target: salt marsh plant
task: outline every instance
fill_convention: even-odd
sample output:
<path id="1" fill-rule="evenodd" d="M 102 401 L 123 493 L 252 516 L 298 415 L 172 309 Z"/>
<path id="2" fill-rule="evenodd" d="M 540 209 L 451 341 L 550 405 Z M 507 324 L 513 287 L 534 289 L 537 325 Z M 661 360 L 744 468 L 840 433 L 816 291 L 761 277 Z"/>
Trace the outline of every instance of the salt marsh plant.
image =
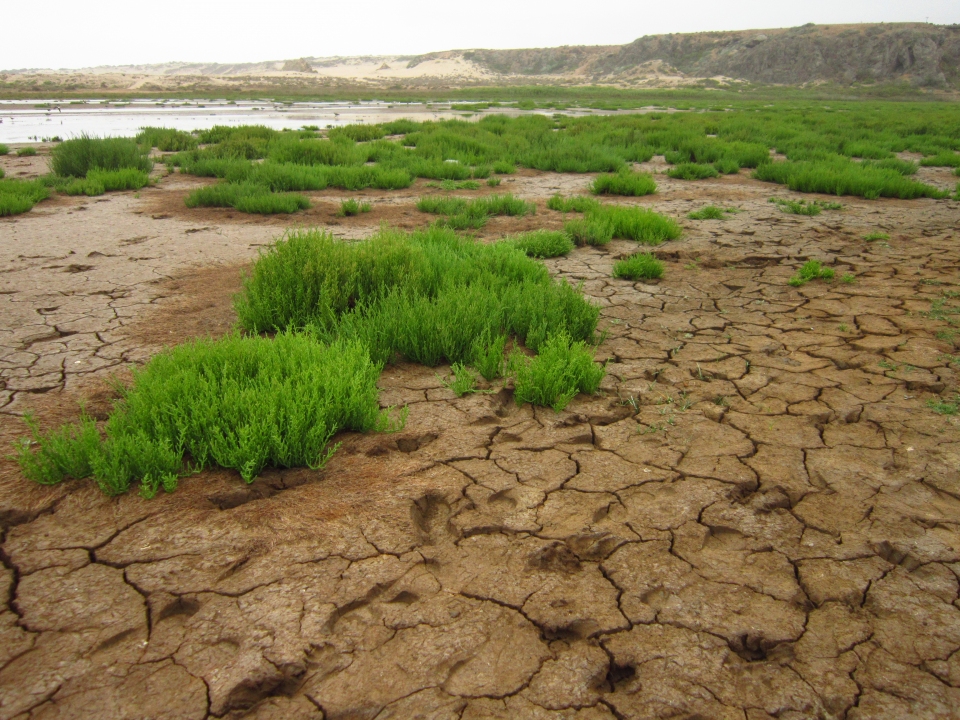
<path id="1" fill-rule="evenodd" d="M 795 275 L 790 278 L 789 284 L 794 287 L 799 287 L 812 280 L 820 279 L 827 280 L 833 280 L 835 273 L 833 269 L 825 267 L 818 261 L 812 260 L 805 263 L 798 271 Z"/>
<path id="2" fill-rule="evenodd" d="M 134 140 L 126 138 L 96 138 L 84 135 L 80 137 L 65 141 L 54 147 L 51 153 L 51 168 L 56 176 L 81 178 L 86 177 L 89 171 L 95 169 L 111 171 L 129 168 L 148 173 L 152 168 L 152 163 L 144 151 Z"/>
<path id="3" fill-rule="evenodd" d="M 657 189 L 656 183 L 649 174 L 632 172 L 625 169 L 613 174 L 599 175 L 590 186 L 591 192 L 596 195 L 606 194 L 624 196 L 642 196 L 655 193 Z"/>
<path id="4" fill-rule="evenodd" d="M 565 198 L 558 194 L 553 196 L 548 200 L 547 205 L 548 209 L 563 212 L 576 212 L 583 213 L 598 209 L 600 206 L 600 202 L 593 198 L 582 196 L 576 196 Z"/>
<path id="5" fill-rule="evenodd" d="M 718 177 L 719 173 L 712 165 L 685 162 L 677 165 L 668 171 L 668 176 L 675 179 L 690 180 L 698 180 Z"/>
<path id="6" fill-rule="evenodd" d="M 613 272 L 614 277 L 631 280 L 646 279 L 658 279 L 662 277 L 664 270 L 664 264 L 648 253 L 637 253 L 627 258 L 619 261 L 614 265 Z"/>
<path id="7" fill-rule="evenodd" d="M 960 168 L 960 153 L 948 151 L 942 151 L 934 155 L 923 158 L 920 162 L 920 165 L 924 166 L 947 167 Z"/>
<path id="8" fill-rule="evenodd" d="M 566 334 L 560 333 L 553 336 L 541 346 L 539 354 L 531 359 L 518 352 L 511 356 L 508 367 L 515 378 L 515 398 L 518 405 L 527 402 L 551 407 L 558 412 L 563 409 L 577 393 L 593 394 L 597 391 L 605 373 L 604 367 L 594 362 L 592 349 L 583 341 L 574 341 Z"/>
<path id="9" fill-rule="evenodd" d="M 324 345 L 303 334 L 281 333 L 272 339 L 234 335 L 217 341 L 197 341 L 157 355 L 143 369 L 135 371 L 132 386 L 125 388 L 101 435 L 94 421 L 86 416 L 80 422 L 43 435 L 33 426 L 33 444 L 22 443 L 18 457 L 25 476 L 41 484 L 56 484 L 67 478 L 92 478 L 106 494 L 122 494 L 138 481 L 142 495 L 151 496 L 161 488 L 173 491 L 180 476 L 216 465 L 236 470 L 249 483 L 267 466 L 321 468 L 335 448 L 328 445 L 334 434 L 341 430 L 365 431 L 391 428 L 390 420 L 380 408 L 376 384 L 380 370 L 363 347 L 352 341 Z"/>
<path id="10" fill-rule="evenodd" d="M 28 157 L 37 156 L 37 151 L 35 147 L 29 146 L 18 148 L 16 153 L 18 157 Z"/>
<path id="11" fill-rule="evenodd" d="M 38 180 L 33 181 L 9 179 L 0 179 L 0 217 L 16 215 L 28 212 L 37 203 L 49 196 L 50 190 L 44 183 Z"/>
<path id="12" fill-rule="evenodd" d="M 842 158 L 813 161 L 788 161 L 765 164 L 754 171 L 754 178 L 785 185 L 793 191 L 860 196 L 870 200 L 881 197 L 894 197 L 904 199 L 912 199 L 922 197 L 941 198 L 950 195 L 933 187 L 907 178 L 895 170 L 868 166 Z"/>
<path id="13" fill-rule="evenodd" d="M 197 138 L 190 133 L 170 128 L 152 127 L 143 127 L 134 139 L 137 143 L 148 148 L 154 147 L 163 152 L 178 152 L 195 149 L 198 144 Z"/>
<path id="14" fill-rule="evenodd" d="M 710 205 L 693 212 L 688 213 L 687 218 L 695 220 L 703 220 L 712 219 L 721 220 L 726 219 L 726 211 L 722 208 Z"/>
<path id="15" fill-rule="evenodd" d="M 369 202 L 362 202 L 355 199 L 348 199 L 341 201 L 337 214 L 339 217 L 354 216 L 371 211 L 372 207 Z"/>
<path id="16" fill-rule="evenodd" d="M 149 185 L 150 179 L 147 173 L 131 168 L 126 168 L 109 172 L 97 169 L 90 170 L 85 178 L 69 181 L 62 189 L 65 194 L 95 196 L 114 191 L 129 190 L 138 190 Z"/>
<path id="17" fill-rule="evenodd" d="M 215 185 L 198 189 L 190 193 L 185 200 L 186 207 L 231 207 L 241 212 L 263 214 L 290 214 L 310 207 L 309 199 L 301 195 L 292 193 L 273 193 L 263 186 L 252 183 L 219 183 Z"/>
<path id="18" fill-rule="evenodd" d="M 0 143 L 0 156 L 3 156 L 9 154 L 9 147 L 5 144 Z"/>
<path id="19" fill-rule="evenodd" d="M 574 249 L 574 243 L 566 233 L 546 230 L 535 230 L 510 237 L 506 240 L 530 257 L 545 259 L 565 255 Z"/>
<path id="20" fill-rule="evenodd" d="M 878 241 L 878 240 L 883 241 L 889 240 L 890 236 L 886 233 L 878 231 L 873 231 L 863 236 L 864 240 L 869 242 Z"/>
<path id="21" fill-rule="evenodd" d="M 769 202 L 776 204 L 781 211 L 790 214 L 810 216 L 818 216 L 824 210 L 838 210 L 842 209 L 842 205 L 835 202 L 795 200 L 789 200 L 777 198 L 770 198 Z"/>
<path id="22" fill-rule="evenodd" d="M 602 246 L 607 244 L 612 240 L 614 228 L 611 222 L 601 217 L 586 217 L 588 218 L 569 220 L 564 225 L 564 231 L 576 246 Z"/>
<path id="23" fill-rule="evenodd" d="M 656 245 L 680 237 L 682 230 L 681 226 L 673 219 L 644 208 L 614 205 L 603 205 L 600 209 L 587 214 L 587 219 L 597 219 L 609 222 L 612 227 L 613 237 L 631 240 L 644 244 Z"/>

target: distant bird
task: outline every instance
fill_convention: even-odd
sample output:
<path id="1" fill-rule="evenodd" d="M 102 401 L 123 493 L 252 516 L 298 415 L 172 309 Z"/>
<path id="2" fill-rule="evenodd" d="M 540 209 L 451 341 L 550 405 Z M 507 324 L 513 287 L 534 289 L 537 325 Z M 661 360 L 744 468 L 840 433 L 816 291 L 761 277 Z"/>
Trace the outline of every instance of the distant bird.
<path id="1" fill-rule="evenodd" d="M 62 112 L 61 108 L 58 105 L 56 108 L 58 112 Z"/>

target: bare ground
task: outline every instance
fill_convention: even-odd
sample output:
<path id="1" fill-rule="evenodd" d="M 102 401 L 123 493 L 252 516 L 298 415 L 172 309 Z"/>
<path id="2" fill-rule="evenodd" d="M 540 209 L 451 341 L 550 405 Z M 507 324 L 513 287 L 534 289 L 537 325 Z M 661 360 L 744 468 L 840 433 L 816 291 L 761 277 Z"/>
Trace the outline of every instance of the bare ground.
<path id="1" fill-rule="evenodd" d="M 844 201 L 845 209 L 808 219 L 781 214 L 766 199 L 790 194 L 743 176 L 695 183 L 660 180 L 660 194 L 637 201 L 678 217 L 711 201 L 743 210 L 728 221 L 688 222 L 685 238 L 657 249 L 668 265 L 663 281 L 651 286 L 610 279 L 612 263 L 636 247 L 623 241 L 547 263 L 601 304 L 608 374 L 601 397 L 580 397 L 561 413 L 515 405 L 509 390 L 455 399 L 432 368 L 399 364 L 382 375 L 382 404 L 409 404 L 409 423 L 399 435 L 350 435 L 324 471 L 269 471 L 249 487 L 225 470 L 185 479 L 176 493 L 151 500 L 103 497 L 88 481 L 41 489 L 26 482 L 9 459 L 0 466 L 3 610 L 0 614 L 0 718 L 565 718 L 956 718 L 960 701 L 960 475 L 957 419 L 933 413 L 926 402 L 958 387 L 947 311 L 956 306 L 958 205 L 952 201 Z M 103 418 L 113 395 L 104 379 L 146 359 L 165 344 L 228 331 L 241 268 L 287 224 L 323 224 L 345 237 L 362 237 L 384 222 L 411 228 L 427 221 L 411 207 L 422 188 L 391 194 L 366 193 L 376 208 L 368 217 L 335 219 L 336 194 L 314 195 L 316 209 L 288 220 L 263 220 L 221 210 L 190 212 L 181 203 L 193 179 L 169 177 L 154 189 L 93 199 L 55 198 L 22 217 L 0 221 L 0 439 L 6 447 L 24 433 L 19 414 L 32 409 L 46 426 L 77 416 L 79 401 Z M 488 238 L 521 227 L 559 227 L 563 218 L 543 207 L 550 193 L 583 191 L 584 176 L 521 173 L 500 187 L 539 202 L 535 219 L 491 221 Z M 809 257 L 834 266 L 838 280 L 791 288 L 786 279 Z M 864 242 L 862 234 L 887 231 L 890 241 Z"/>

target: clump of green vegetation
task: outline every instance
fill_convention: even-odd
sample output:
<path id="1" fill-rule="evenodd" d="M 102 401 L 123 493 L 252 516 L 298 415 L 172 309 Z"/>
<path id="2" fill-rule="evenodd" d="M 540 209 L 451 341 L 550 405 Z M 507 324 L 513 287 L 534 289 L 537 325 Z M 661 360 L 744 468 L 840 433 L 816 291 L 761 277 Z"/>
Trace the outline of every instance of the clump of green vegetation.
<path id="1" fill-rule="evenodd" d="M 389 429 L 392 423 L 380 409 L 376 384 L 380 370 L 360 344 L 349 341 L 324 345 L 304 334 L 282 333 L 271 339 L 235 335 L 216 341 L 200 340 L 160 354 L 139 370 L 107 421 L 103 438 L 90 417 L 44 435 L 33 426 L 35 449 L 23 442 L 18 457 L 25 476 L 41 484 L 56 484 L 67 478 L 92 478 L 106 494 L 122 494 L 139 480 L 143 496 L 153 496 L 161 488 L 172 492 L 180 476 L 214 465 L 235 469 L 249 483 L 267 466 L 288 467 L 299 466 L 322 467 L 335 449 L 328 446 L 333 435 L 341 430 L 369 431 Z"/>
<path id="2" fill-rule="evenodd" d="M 719 174 L 716 168 L 711 165 L 686 162 L 676 165 L 667 172 L 668 176 L 675 179 L 690 180 L 698 180 L 718 177 Z"/>
<path id="3" fill-rule="evenodd" d="M 591 192 L 596 195 L 606 194 L 624 196 L 642 196 L 655 193 L 657 189 L 656 183 L 650 174 L 633 172 L 623 169 L 616 173 L 599 175 L 590 186 Z"/>
<path id="4" fill-rule="evenodd" d="M 433 226 L 411 235 L 385 229 L 363 242 L 344 243 L 321 231 L 293 232 L 260 256 L 235 305 L 241 327 L 250 332 L 274 332 L 281 329 L 313 327 L 321 339 L 358 338 L 365 342 L 378 362 L 403 357 L 432 367 L 444 361 L 474 363 L 476 338 L 514 336 L 535 352 L 548 336 L 564 330 L 576 340 L 591 340 L 599 314 L 570 283 L 552 280 L 544 265 L 528 258 L 510 243 L 483 244 L 459 236 L 447 229 Z"/>
<path id="5" fill-rule="evenodd" d="M 627 258 L 619 261 L 614 265 L 613 272 L 614 277 L 631 280 L 646 279 L 658 279 L 662 277 L 664 270 L 664 264 L 648 253 L 637 253 Z"/>
<path id="6" fill-rule="evenodd" d="M 889 240 L 890 236 L 886 233 L 878 231 L 874 231 L 862 236 L 865 241 L 871 242 L 880 240 L 883 241 Z"/>
<path id="7" fill-rule="evenodd" d="M 48 197 L 50 193 L 49 189 L 40 180 L 29 180 L 0 179 L 0 217 L 16 215 L 28 212 L 35 204 Z"/>
<path id="8" fill-rule="evenodd" d="M 536 230 L 515 235 L 507 240 L 530 257 L 543 259 L 565 255 L 574 249 L 574 243 L 566 233 L 546 230 Z"/>
<path id="9" fill-rule="evenodd" d="M 842 205 L 838 203 L 813 200 L 808 202 L 804 200 L 789 200 L 778 198 L 770 198 L 769 202 L 776 204 L 782 212 L 799 215 L 812 216 L 817 216 L 824 210 L 838 210 L 842 209 Z"/>
<path id="10" fill-rule="evenodd" d="M 929 399 L 926 404 L 936 413 L 944 415 L 957 415 L 960 411 L 960 393 L 951 401 L 940 398 Z"/>
<path id="11" fill-rule="evenodd" d="M 564 231 L 577 246 L 602 246 L 608 244 L 613 237 L 613 223 L 601 217 L 587 217 L 589 218 L 571 220 L 564 223 Z"/>
<path id="12" fill-rule="evenodd" d="M 473 180 L 460 181 L 448 180 L 444 180 L 438 183 L 434 182 L 427 183 L 425 187 L 438 188 L 446 191 L 465 190 L 475 190 L 480 187 L 479 183 Z"/>
<path id="13" fill-rule="evenodd" d="M 337 214 L 338 217 L 354 216 L 371 211 L 372 207 L 370 202 L 360 202 L 353 198 L 341 201 Z"/>
<path id="14" fill-rule="evenodd" d="M 492 166 L 493 172 L 497 174 L 514 174 L 516 171 L 516 167 L 511 161 L 499 160 L 494 162 Z"/>
<path id="15" fill-rule="evenodd" d="M 3 156 L 9 154 L 9 147 L 5 144 L 0 143 L 0 156 Z"/>
<path id="16" fill-rule="evenodd" d="M 568 198 L 564 198 L 558 194 L 551 197 L 547 202 L 548 209 L 566 213 L 567 212 L 573 212 L 584 213 L 597 210 L 601 207 L 601 203 L 593 198 L 582 196 L 575 196 Z"/>
<path id="17" fill-rule="evenodd" d="M 843 274 L 840 279 L 842 283 L 848 284 L 852 284 L 856 282 L 856 277 L 852 274 Z"/>
<path id="18" fill-rule="evenodd" d="M 557 412 L 563 409 L 578 392 L 592 394 L 597 391 L 605 373 L 604 367 L 594 362 L 592 352 L 583 341 L 574 341 L 564 332 L 551 337 L 543 343 L 537 356 L 531 359 L 516 351 L 511 357 L 508 365 L 515 377 L 515 399 L 518 405 L 527 402 L 551 407 Z"/>
<path id="19" fill-rule="evenodd" d="M 610 222 L 614 238 L 633 240 L 640 243 L 654 245 L 681 237 L 682 227 L 673 219 L 644 208 L 612 205 L 603 205 L 597 210 L 587 214 L 587 219 L 598 219 Z"/>
<path id="20" fill-rule="evenodd" d="M 960 153 L 948 151 L 942 151 L 934 155 L 923 158 L 920 162 L 920 166 L 950 167 L 960 168 Z"/>
<path id="21" fill-rule="evenodd" d="M 18 157 L 29 157 L 37 155 L 37 151 L 35 147 L 29 146 L 18 148 L 16 153 Z"/>
<path id="22" fill-rule="evenodd" d="M 490 187 L 498 187 L 501 183 L 501 179 L 497 177 L 491 177 L 487 179 L 486 184 Z"/>
<path id="23" fill-rule="evenodd" d="M 912 199 L 921 197 L 942 198 L 949 194 L 928 185 L 908 179 L 894 169 L 871 166 L 867 164 L 854 162 L 840 156 L 813 161 L 787 161 L 763 164 L 752 173 L 755 178 L 784 185 L 795 191 L 860 196 L 870 200 L 881 197 L 895 197 L 903 199 Z"/>
<path id="24" fill-rule="evenodd" d="M 305 196 L 292 193 L 274 193 L 260 185 L 253 183 L 219 183 L 212 186 L 197 189 L 190 193 L 185 200 L 186 207 L 231 207 L 241 212 L 261 214 L 290 214 L 310 207 L 309 201 Z"/>
<path id="25" fill-rule="evenodd" d="M 735 212 L 731 210 L 711 205 L 703 207 L 699 210 L 688 213 L 687 218 L 695 220 L 702 220 L 713 219 L 722 220 L 726 219 L 728 213 Z"/>
<path id="26" fill-rule="evenodd" d="M 134 140 L 126 138 L 95 138 L 84 135 L 64 142 L 53 148 L 51 155 L 51 168 L 56 176 L 83 178 L 93 169 L 106 170 L 135 169 L 148 174 L 152 168 L 152 163 L 143 150 Z"/>
<path id="27" fill-rule="evenodd" d="M 795 275 L 790 278 L 789 284 L 794 287 L 799 287 L 812 280 L 820 279 L 825 280 L 832 280 L 835 274 L 833 269 L 825 267 L 818 261 L 812 260 L 805 263 L 798 271 Z"/>
<path id="28" fill-rule="evenodd" d="M 150 179 L 147 173 L 131 168 L 125 168 L 120 170 L 108 171 L 96 169 L 90 170 L 85 178 L 70 180 L 59 187 L 66 195 L 79 195 L 96 196 L 109 192 L 125 190 L 138 190 L 150 184 Z"/>
<path id="29" fill-rule="evenodd" d="M 476 392 L 478 379 L 478 374 L 462 363 L 452 363 L 451 368 L 453 375 L 452 380 L 443 381 L 444 386 L 453 391 L 457 397 L 461 397 L 466 394 Z"/>
<path id="30" fill-rule="evenodd" d="M 2 167 L 1 169 L 0 167 L 0 179 L 3 179 L 5 176 L 5 172 Z"/>
<path id="31" fill-rule="evenodd" d="M 456 230 L 478 229 L 486 223 L 489 217 L 498 215 L 519 216 L 536 213 L 536 206 L 511 195 L 493 195 L 468 201 L 462 198 L 446 196 L 433 196 L 423 197 L 418 200 L 416 207 L 423 212 L 447 216 L 440 222 L 443 226 Z"/>
<path id="32" fill-rule="evenodd" d="M 163 152 L 178 152 L 192 150 L 198 146 L 197 137 L 187 132 L 175 129 L 156 127 L 143 127 L 134 139 L 137 143 L 148 148 L 154 147 Z"/>

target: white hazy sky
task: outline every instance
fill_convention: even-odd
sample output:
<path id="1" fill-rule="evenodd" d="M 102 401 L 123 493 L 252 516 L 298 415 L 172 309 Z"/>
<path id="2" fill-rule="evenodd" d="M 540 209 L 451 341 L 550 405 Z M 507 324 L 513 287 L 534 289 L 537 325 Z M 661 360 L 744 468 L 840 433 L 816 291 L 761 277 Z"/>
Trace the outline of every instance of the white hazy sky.
<path id="1" fill-rule="evenodd" d="M 810 0 L 789 3 L 776 0 L 616 0 L 531 2 L 526 0 L 485 0 L 470 3 L 447 0 L 305 0 L 278 2 L 187 0 L 136 2 L 132 0 L 48 0 L 39 6 L 20 0 L 0 0 L 3 31 L 0 46 L 0 68 L 66 68 L 175 61 L 244 62 L 316 56 L 376 54 L 413 54 L 447 49 L 548 47 L 569 44 L 623 44 L 647 34 L 785 27 L 812 22 L 816 24 L 907 21 L 945 24 L 960 23 L 960 2 L 953 0 Z"/>

